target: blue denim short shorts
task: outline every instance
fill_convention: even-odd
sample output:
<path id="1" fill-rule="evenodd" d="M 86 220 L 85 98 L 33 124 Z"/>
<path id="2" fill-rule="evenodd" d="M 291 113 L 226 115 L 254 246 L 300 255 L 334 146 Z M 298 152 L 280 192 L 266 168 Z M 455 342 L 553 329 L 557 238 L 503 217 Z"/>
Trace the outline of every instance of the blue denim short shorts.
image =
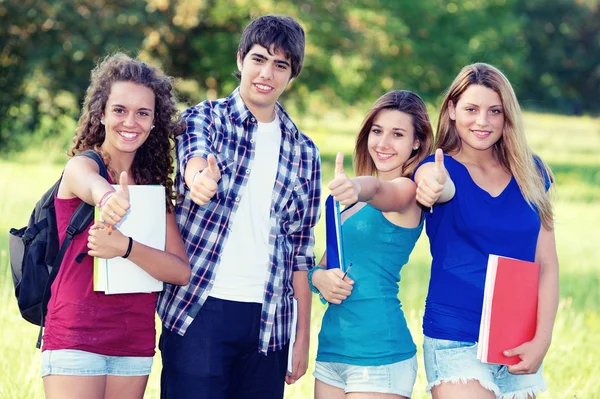
<path id="1" fill-rule="evenodd" d="M 358 366 L 341 363 L 323 362 L 317 361 L 313 375 L 316 379 L 329 385 L 343 389 L 345 393 L 356 392 L 372 392 L 399 395 L 409 397 L 411 396 L 417 373 L 417 361 L 416 355 L 411 358 L 403 361 L 391 364 L 378 366 Z"/>
<path id="2" fill-rule="evenodd" d="M 525 399 L 530 395 L 536 395 L 548 389 L 542 375 L 542 367 L 534 374 L 515 375 L 508 372 L 507 366 L 483 363 L 477 359 L 477 342 L 471 342 L 453 341 L 424 337 L 423 347 L 424 351 L 424 361 L 428 383 L 426 390 L 429 394 L 433 387 L 443 382 L 465 382 L 469 380 L 476 380 L 485 388 L 494 392 L 497 398 L 512 399 Z"/>
<path id="3" fill-rule="evenodd" d="M 42 377 L 49 375 L 95 376 L 102 375 L 125 376 L 144 376 L 150 374 L 153 361 L 153 357 L 136 357 L 114 356 L 106 356 L 84 351 L 65 349 L 63 350 L 46 350 L 42 352 L 42 362 L 41 369 Z"/>

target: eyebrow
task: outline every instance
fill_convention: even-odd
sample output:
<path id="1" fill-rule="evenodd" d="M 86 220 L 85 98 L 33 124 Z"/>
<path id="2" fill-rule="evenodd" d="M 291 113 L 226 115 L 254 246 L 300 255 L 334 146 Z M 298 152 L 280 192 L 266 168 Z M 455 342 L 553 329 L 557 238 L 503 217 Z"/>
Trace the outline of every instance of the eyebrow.
<path id="1" fill-rule="evenodd" d="M 396 131 L 400 131 L 407 132 L 407 130 L 403 128 L 394 127 L 392 130 Z M 372 123 L 372 127 L 376 127 L 381 128 L 383 127 L 379 125 L 374 123 L 373 125 Z"/>
<path id="2" fill-rule="evenodd" d="M 257 53 L 253 53 L 250 55 L 261 59 L 267 61 L 270 59 L 261 54 Z M 283 64 L 289 67 L 290 65 L 289 61 L 276 59 L 273 61 L 278 64 Z"/>
<path id="3" fill-rule="evenodd" d="M 116 107 L 127 108 L 126 106 L 119 104 L 111 104 L 112 107 Z M 141 108 L 139 108 L 138 111 L 143 110 L 144 110 L 148 111 L 153 112 L 153 110 L 149 108 L 143 107 Z"/>
<path id="4" fill-rule="evenodd" d="M 494 108 L 498 107 L 502 108 L 503 106 L 500 104 L 495 104 L 497 105 L 492 105 L 488 108 Z M 477 107 L 479 107 L 479 105 L 471 103 L 466 103 L 465 105 Z"/>

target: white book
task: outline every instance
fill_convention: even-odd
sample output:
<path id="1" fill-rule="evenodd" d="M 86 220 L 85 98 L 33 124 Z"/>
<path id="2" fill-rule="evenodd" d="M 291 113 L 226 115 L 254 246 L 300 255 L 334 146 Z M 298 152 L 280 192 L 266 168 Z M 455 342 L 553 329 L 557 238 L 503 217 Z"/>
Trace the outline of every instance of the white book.
<path id="1" fill-rule="evenodd" d="M 137 242 L 156 249 L 164 250 L 166 243 L 166 214 L 165 187 L 158 185 L 128 185 L 131 206 L 124 218 L 116 227 L 126 236 L 130 236 Z M 138 293 L 163 291 L 163 282 L 154 278 L 130 260 L 120 257 L 110 259 L 94 258 L 94 291 L 104 291 L 107 294 Z M 99 219 L 99 211 L 96 207 L 96 219 Z M 115 189 L 120 188 L 115 185 Z"/>
<path id="2" fill-rule="evenodd" d="M 298 301 L 296 298 L 292 298 L 292 322 L 291 326 L 289 346 L 288 353 L 288 358 L 287 371 L 288 375 L 292 373 L 293 369 L 293 349 L 295 341 L 296 336 L 298 313 Z"/>

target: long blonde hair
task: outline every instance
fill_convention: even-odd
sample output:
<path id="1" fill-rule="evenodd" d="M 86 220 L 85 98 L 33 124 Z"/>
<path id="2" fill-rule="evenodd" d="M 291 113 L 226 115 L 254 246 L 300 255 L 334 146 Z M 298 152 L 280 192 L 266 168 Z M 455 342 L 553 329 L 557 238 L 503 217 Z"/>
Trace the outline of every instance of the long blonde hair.
<path id="1" fill-rule="evenodd" d="M 413 172 L 421 161 L 425 159 L 431 152 L 433 140 L 433 133 L 432 128 L 425 104 L 419 96 L 412 92 L 407 90 L 393 90 L 383 95 L 376 101 L 367 114 L 358 133 L 355 148 L 354 167 L 356 176 L 373 176 L 376 171 L 375 165 L 369 153 L 368 146 L 368 139 L 374 119 L 381 110 L 393 110 L 405 113 L 412 117 L 414 130 L 414 138 L 418 140 L 420 144 L 418 149 L 413 150 L 409 158 L 402 166 L 402 176 L 407 177 L 411 176 Z"/>
<path id="2" fill-rule="evenodd" d="M 511 172 L 519 186 L 522 195 L 529 204 L 537 209 L 543 226 L 548 229 L 552 229 L 553 213 L 551 201 L 546 189 L 545 180 L 552 182 L 554 178 L 550 168 L 541 161 L 531 150 L 527 144 L 522 117 L 522 112 L 511 84 L 502 72 L 489 64 L 481 63 L 474 63 L 463 68 L 452 83 L 447 91 L 442 104 L 438 121 L 436 138 L 434 148 L 441 148 L 444 152 L 455 153 L 461 149 L 461 141 L 455 126 L 455 121 L 451 120 L 449 113 L 449 107 L 450 101 L 455 106 L 461 96 L 470 85 L 475 84 L 483 86 L 493 90 L 500 96 L 504 110 L 504 125 L 502 137 L 494 144 L 493 149 L 495 155 L 501 164 Z"/>

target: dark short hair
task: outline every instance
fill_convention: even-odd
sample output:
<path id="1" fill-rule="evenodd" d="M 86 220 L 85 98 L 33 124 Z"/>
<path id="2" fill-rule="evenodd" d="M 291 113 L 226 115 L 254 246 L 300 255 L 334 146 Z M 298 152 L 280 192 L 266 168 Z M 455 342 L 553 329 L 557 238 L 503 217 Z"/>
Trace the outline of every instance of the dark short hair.
<path id="1" fill-rule="evenodd" d="M 267 49 L 270 55 L 272 46 L 275 51 L 282 51 L 291 62 L 291 78 L 295 78 L 300 74 L 303 64 L 305 44 L 305 34 L 303 29 L 296 20 L 289 16 L 283 15 L 264 15 L 250 22 L 243 31 L 238 50 L 242 60 L 246 57 L 252 47 L 257 44 Z M 233 74 L 239 79 L 242 75 L 237 71 Z"/>

